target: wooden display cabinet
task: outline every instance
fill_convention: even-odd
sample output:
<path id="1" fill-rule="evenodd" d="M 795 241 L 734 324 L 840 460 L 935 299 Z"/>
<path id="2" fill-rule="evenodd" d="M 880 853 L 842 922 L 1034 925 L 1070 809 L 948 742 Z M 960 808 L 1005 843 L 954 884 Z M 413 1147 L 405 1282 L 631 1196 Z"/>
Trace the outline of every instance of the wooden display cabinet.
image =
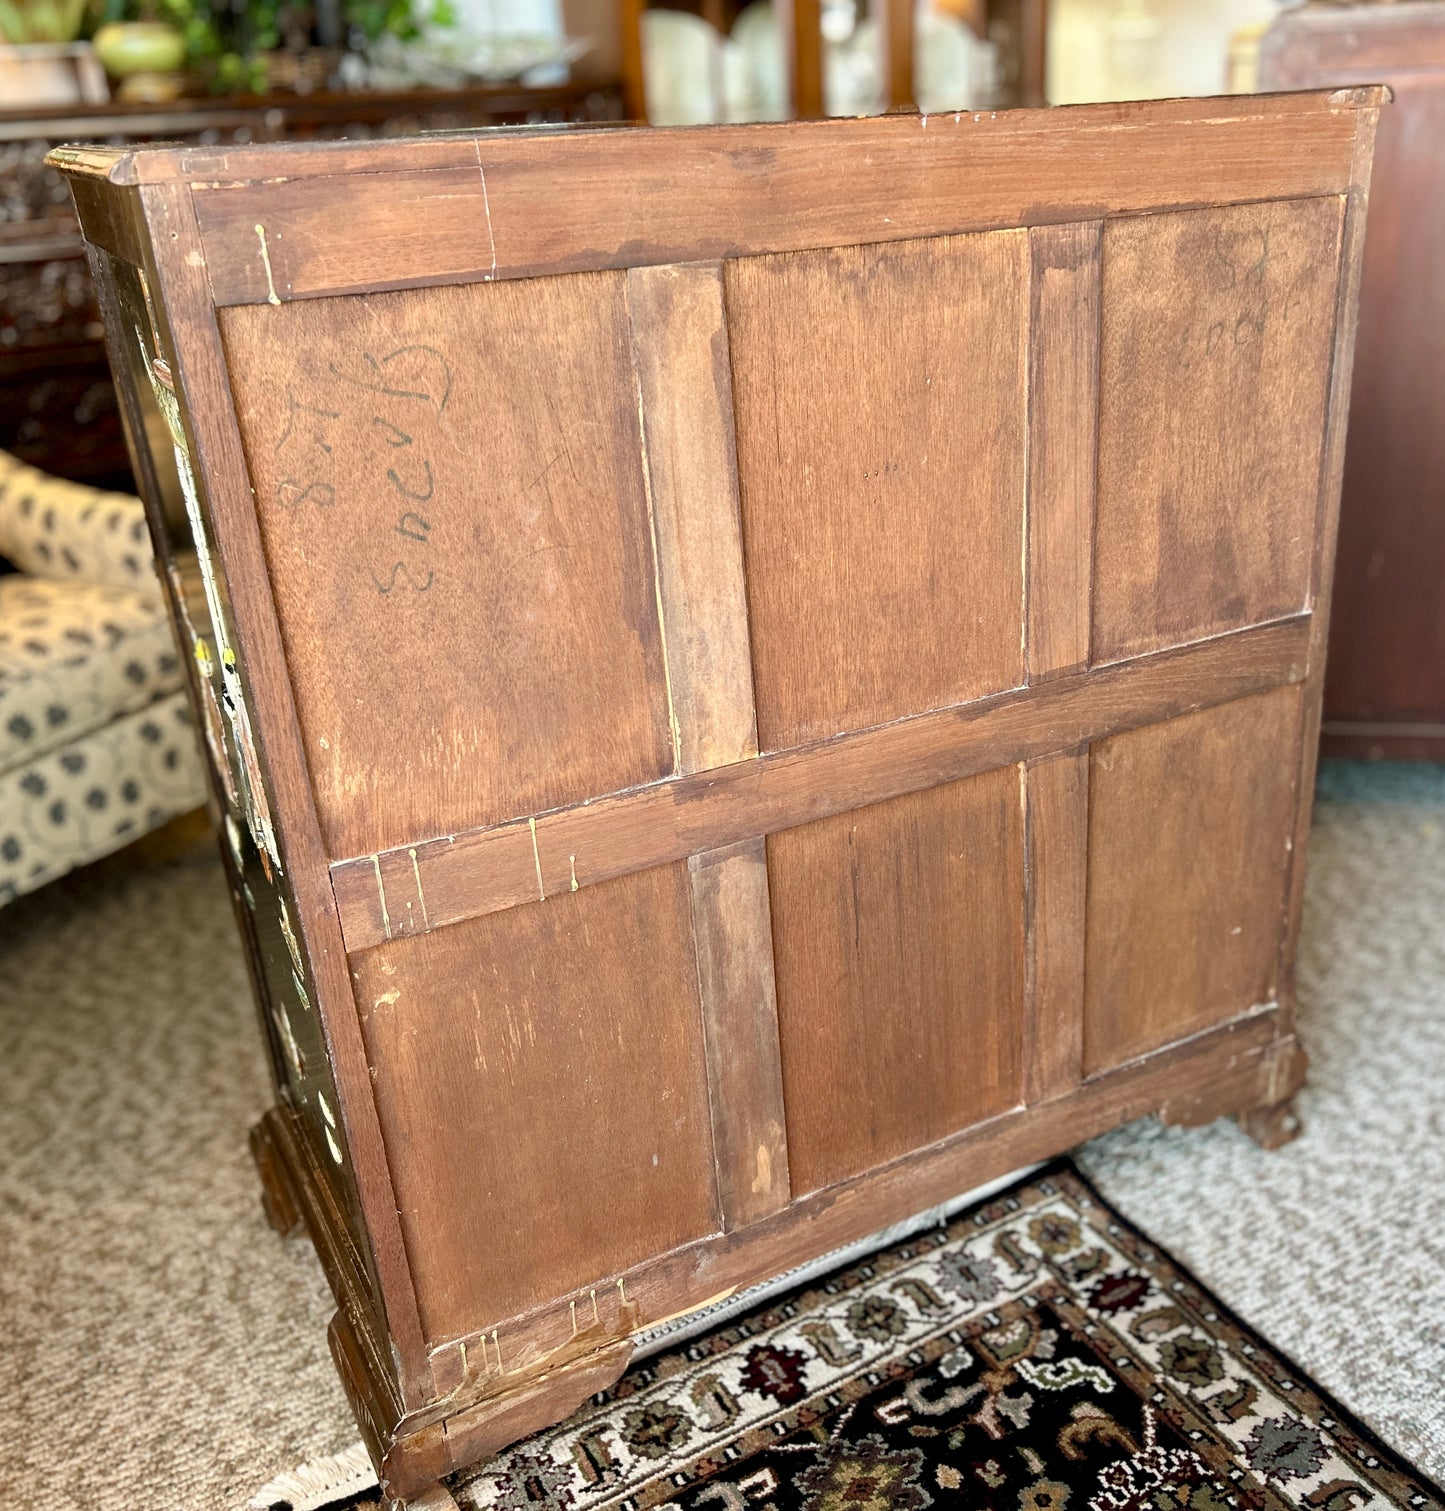
<path id="1" fill-rule="evenodd" d="M 958 0 L 948 8 L 998 45 L 1001 69 L 999 107 L 1042 106 L 1046 101 L 1048 0 Z M 825 117 L 825 62 L 821 0 L 774 0 L 784 55 L 783 68 L 791 117 L 799 120 Z M 915 111 L 915 0 L 859 0 L 859 20 L 869 14 L 877 25 L 881 106 L 888 111 Z M 638 122 L 648 118 L 643 66 L 642 19 L 650 0 L 618 0 L 620 59 L 627 113 Z M 697 12 L 724 37 L 745 5 L 745 0 L 673 0 L 662 8 Z"/>
<path id="2" fill-rule="evenodd" d="M 271 1054 L 278 1103 L 255 1137 L 275 1225 L 307 1227 L 335 1290 L 334 1357 L 388 1493 L 401 1499 L 570 1412 L 669 1326 L 1022 1165 L 1151 1110 L 1187 1123 L 1235 1112 L 1266 1142 L 1285 1137 L 1305 1060 L 1295 1036 L 1294 975 L 1365 196 L 1380 91 L 675 131 L 464 134 L 403 142 L 56 152 L 76 191 L 153 526 L 215 764 L 227 860 Z"/>

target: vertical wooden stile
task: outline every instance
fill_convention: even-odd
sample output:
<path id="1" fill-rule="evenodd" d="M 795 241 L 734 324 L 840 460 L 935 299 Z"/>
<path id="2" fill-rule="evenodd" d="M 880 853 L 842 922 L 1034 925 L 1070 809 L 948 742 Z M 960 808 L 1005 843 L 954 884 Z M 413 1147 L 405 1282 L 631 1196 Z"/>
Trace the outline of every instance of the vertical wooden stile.
<path id="1" fill-rule="evenodd" d="M 1030 232 L 1032 263 L 1028 537 L 1028 677 L 1031 684 L 1084 669 L 1089 660 L 1092 552 L 1097 440 L 1101 224 L 1096 222 L 1033 228 Z"/>
<path id="2" fill-rule="evenodd" d="M 689 868 L 720 1213 L 723 1230 L 728 1232 L 781 1210 L 792 1198 L 786 1138 L 765 843 L 758 839 L 691 857 Z"/>
<path id="3" fill-rule="evenodd" d="M 1085 222 L 1030 229 L 1032 279 L 1029 394 L 1028 493 L 1026 539 L 1026 667 L 1030 686 L 1084 670 L 1089 663 L 1098 410 L 1101 222 Z M 1025 1100 L 1029 1106 L 1076 1088 L 1082 1076 L 1084 933 L 1087 850 L 1088 754 L 1084 750 L 1027 763 L 1023 770 L 1026 846 L 1027 1003 L 1024 1021 Z"/>
<path id="4" fill-rule="evenodd" d="M 662 624 L 676 765 L 679 773 L 703 771 L 754 757 L 758 751 L 740 521 L 731 380 L 721 267 L 706 265 L 637 267 L 627 277 L 656 564 L 658 610 Z M 781 1209 L 791 1196 L 784 1126 L 766 853 L 760 838 L 691 857 L 689 871 L 721 1223 L 725 1231 Z"/>
<path id="5" fill-rule="evenodd" d="M 1302 702 L 1301 756 L 1295 820 L 1289 843 L 1288 874 L 1277 978 L 1283 1033 L 1294 1029 L 1296 964 L 1303 907 L 1306 850 L 1312 816 L 1314 783 L 1318 759 L 1325 668 L 1344 468 L 1369 189 L 1379 111 L 1377 106 L 1355 111 L 1355 151 L 1341 237 L 1332 365 L 1320 477 L 1310 595 L 1312 614 L 1308 672 Z"/>
<path id="6" fill-rule="evenodd" d="M 285 838 L 285 853 L 317 990 L 318 1002 L 341 1100 L 339 1109 L 371 1249 L 370 1259 L 391 1334 L 402 1404 L 424 1399 L 432 1388 L 431 1371 L 370 1081 L 342 938 L 251 493 L 189 186 L 147 184 L 138 192 L 152 241 L 169 249 L 148 268 L 183 410 L 203 498 L 215 522 L 216 545 L 236 613 L 235 633 L 243 680 L 249 689 L 259 742 Z"/>
<path id="7" fill-rule="evenodd" d="M 1033 1105 L 1076 1088 L 1082 1079 L 1089 763 L 1087 754 L 1066 754 L 1026 764 L 1024 769 L 1026 856 L 1026 935 L 1027 963 L 1024 1064 L 1026 1105 Z"/>
<path id="8" fill-rule="evenodd" d="M 704 770 L 756 755 L 757 743 L 740 524 L 732 399 L 721 269 L 716 265 L 637 267 L 627 274 L 627 299 L 632 327 L 650 507 L 655 541 L 658 600 L 667 664 L 676 769 L 681 772 Z"/>

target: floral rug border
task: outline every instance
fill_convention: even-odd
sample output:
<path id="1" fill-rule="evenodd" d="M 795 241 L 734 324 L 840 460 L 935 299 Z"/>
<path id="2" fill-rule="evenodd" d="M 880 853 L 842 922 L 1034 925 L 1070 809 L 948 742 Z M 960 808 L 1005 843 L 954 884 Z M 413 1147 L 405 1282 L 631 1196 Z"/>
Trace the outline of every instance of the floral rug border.
<path id="1" fill-rule="evenodd" d="M 739 1466 L 790 1450 L 805 1455 L 870 1397 L 925 1370 L 947 1369 L 950 1356 L 1018 1328 L 1040 1329 L 1023 1318 L 1049 1308 L 1077 1356 L 1063 1362 L 1019 1361 L 1040 1399 L 1081 1377 L 1080 1350 L 1091 1346 L 1116 1383 L 1148 1379 L 1133 1457 L 1088 1503 L 1099 1511 L 1147 1504 L 1136 1478 L 1176 1473 L 1187 1458 L 1212 1486 L 1197 1502 L 1336 1511 L 1389 1505 L 1407 1511 L 1445 1511 L 1445 1493 L 1412 1468 L 1282 1352 L 1250 1328 L 1177 1260 L 1110 1205 L 1068 1159 L 1058 1161 L 948 1222 L 846 1267 L 641 1365 L 569 1421 L 509 1450 L 453 1487 L 465 1511 L 505 1511 L 539 1505 L 643 1511 L 662 1503 L 751 1505 L 734 1484 Z M 1202 1332 L 1246 1380 L 1232 1397 L 1215 1349 L 1200 1344 Z M 895 1504 L 934 1505 L 933 1490 L 894 1488 Z M 1319 1451 L 1285 1425 L 1293 1412 L 1317 1431 Z M 953 1487 L 959 1472 L 936 1463 L 931 1487 Z M 1173 1448 L 1154 1441 L 1156 1423 L 1175 1422 Z M 1204 1427 L 1181 1439 L 1176 1423 L 1192 1416 Z M 824 1482 L 810 1469 L 788 1482 L 799 1487 Z M 831 1501 L 800 1490 L 808 1506 Z M 1256 1467 L 1240 1467 L 1247 1448 Z"/>

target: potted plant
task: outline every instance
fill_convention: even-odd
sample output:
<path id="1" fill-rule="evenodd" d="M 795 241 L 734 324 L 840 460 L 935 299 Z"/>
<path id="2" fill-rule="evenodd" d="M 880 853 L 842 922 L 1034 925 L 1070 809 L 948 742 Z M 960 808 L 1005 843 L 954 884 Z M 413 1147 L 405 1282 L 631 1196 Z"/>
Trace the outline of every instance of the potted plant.
<path id="1" fill-rule="evenodd" d="M 122 100 L 173 100 L 186 89 L 187 39 L 164 0 L 143 0 L 137 5 L 128 5 L 122 0 L 107 0 L 92 44 L 108 75 L 119 82 L 116 96 Z"/>
<path id="2" fill-rule="evenodd" d="M 340 60 L 342 44 L 363 52 L 388 35 L 412 41 L 432 27 L 452 24 L 449 0 L 438 0 L 424 11 L 410 0 L 316 0 L 315 5 L 284 0 L 253 0 L 241 7 L 226 0 L 102 0 L 106 25 L 96 36 L 97 47 L 108 46 L 112 27 L 158 26 L 180 41 L 182 65 L 203 89 L 222 94 L 263 93 L 274 85 L 305 87 L 299 81 L 324 84 Z M 301 63 L 319 57 L 324 65 L 320 72 Z"/>
<path id="3" fill-rule="evenodd" d="M 79 34 L 85 13 L 86 0 L 0 0 L 0 36 L 9 45 L 60 44 L 73 42 Z"/>

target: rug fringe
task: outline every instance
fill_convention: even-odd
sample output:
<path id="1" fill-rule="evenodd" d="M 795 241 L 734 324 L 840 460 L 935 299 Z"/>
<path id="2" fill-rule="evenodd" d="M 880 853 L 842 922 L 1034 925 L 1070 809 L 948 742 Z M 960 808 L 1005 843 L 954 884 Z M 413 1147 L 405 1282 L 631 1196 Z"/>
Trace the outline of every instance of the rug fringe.
<path id="1" fill-rule="evenodd" d="M 378 1487 L 377 1476 L 365 1447 L 360 1442 L 336 1455 L 315 1459 L 278 1476 L 263 1487 L 247 1503 L 246 1511 L 275 1511 L 279 1507 L 289 1507 L 291 1511 L 317 1511 L 342 1499 L 362 1494 Z"/>

